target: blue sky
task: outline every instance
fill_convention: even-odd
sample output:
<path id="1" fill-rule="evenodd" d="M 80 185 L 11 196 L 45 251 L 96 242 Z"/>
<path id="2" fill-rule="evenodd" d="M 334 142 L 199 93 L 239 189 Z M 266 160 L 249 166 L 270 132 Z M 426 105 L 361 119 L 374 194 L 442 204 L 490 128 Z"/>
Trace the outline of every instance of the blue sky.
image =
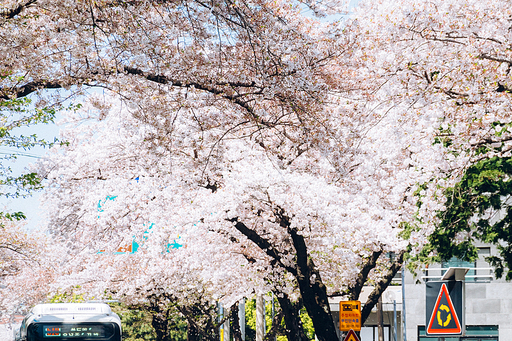
<path id="1" fill-rule="evenodd" d="M 31 229 L 35 228 L 41 221 L 41 215 L 39 209 L 39 199 L 40 193 L 36 192 L 30 198 L 0 198 L 0 205 L 4 211 L 12 212 L 23 211 L 27 216 L 27 227 Z M 31 163 L 35 163 L 39 158 L 43 157 L 47 149 L 38 147 L 28 150 L 19 150 L 14 148 L 0 147 L 0 153 L 15 153 L 19 155 L 16 161 L 9 163 L 15 174 L 20 174 L 27 171 L 27 169 Z M 43 124 L 17 130 L 13 133 L 20 134 L 35 134 L 40 138 L 51 141 L 59 135 L 59 127 L 55 124 Z"/>

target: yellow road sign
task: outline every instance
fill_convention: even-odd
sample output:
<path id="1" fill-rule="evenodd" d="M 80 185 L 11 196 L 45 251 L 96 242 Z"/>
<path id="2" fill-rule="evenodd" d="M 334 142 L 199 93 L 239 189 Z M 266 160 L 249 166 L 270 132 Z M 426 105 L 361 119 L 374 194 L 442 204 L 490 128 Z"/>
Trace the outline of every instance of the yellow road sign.
<path id="1" fill-rule="evenodd" d="M 339 313 L 339 321 L 340 331 L 350 331 L 348 330 L 361 331 L 361 301 L 340 301 L 339 306 L 340 306 Z"/>

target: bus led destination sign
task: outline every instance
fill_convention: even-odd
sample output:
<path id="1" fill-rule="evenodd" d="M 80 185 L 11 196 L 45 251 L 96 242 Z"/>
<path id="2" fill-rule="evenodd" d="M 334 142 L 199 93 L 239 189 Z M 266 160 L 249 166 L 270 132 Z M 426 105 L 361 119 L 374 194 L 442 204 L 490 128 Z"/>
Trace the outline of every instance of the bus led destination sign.
<path id="1" fill-rule="evenodd" d="M 62 324 L 58 325 L 43 325 L 43 334 L 44 338 L 52 338 L 56 339 L 61 338 L 104 338 L 106 334 L 105 326 L 99 325 L 86 325 L 82 324 L 78 325 L 68 324 Z"/>

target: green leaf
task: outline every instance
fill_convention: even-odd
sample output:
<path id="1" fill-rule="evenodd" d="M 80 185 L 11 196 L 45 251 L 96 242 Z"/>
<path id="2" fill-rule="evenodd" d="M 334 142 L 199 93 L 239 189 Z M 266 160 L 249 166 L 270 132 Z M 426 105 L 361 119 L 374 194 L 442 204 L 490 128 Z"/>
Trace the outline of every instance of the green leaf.
<path id="1" fill-rule="evenodd" d="M 504 158 L 494 157 L 479 161 L 467 169 L 462 179 L 452 188 L 446 189 L 446 210 L 438 214 L 440 221 L 434 232 L 429 238 L 429 244 L 424 250 L 430 252 L 435 251 L 440 259 L 448 259 L 455 257 L 467 261 L 475 261 L 478 257 L 478 251 L 475 245 L 477 241 L 494 244 L 498 250 L 498 254 L 486 259 L 495 269 L 495 275 L 499 278 L 505 274 L 508 281 L 512 276 L 512 207 L 509 201 L 512 195 L 512 158 Z M 458 243 L 454 242 L 456 236 L 461 233 L 466 234 L 466 239 Z M 502 126 L 497 123 L 493 127 Z"/>

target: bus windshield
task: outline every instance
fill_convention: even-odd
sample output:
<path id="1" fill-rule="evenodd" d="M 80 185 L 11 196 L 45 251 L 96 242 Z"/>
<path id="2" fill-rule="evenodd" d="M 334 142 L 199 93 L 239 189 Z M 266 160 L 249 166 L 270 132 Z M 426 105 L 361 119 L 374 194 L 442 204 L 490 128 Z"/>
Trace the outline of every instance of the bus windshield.
<path id="1" fill-rule="evenodd" d="M 89 323 L 85 322 L 81 323 L 34 323 L 30 325 L 27 331 L 27 341 L 48 341 L 53 340 L 72 341 L 117 341 L 121 339 L 119 327 L 114 323 Z"/>

